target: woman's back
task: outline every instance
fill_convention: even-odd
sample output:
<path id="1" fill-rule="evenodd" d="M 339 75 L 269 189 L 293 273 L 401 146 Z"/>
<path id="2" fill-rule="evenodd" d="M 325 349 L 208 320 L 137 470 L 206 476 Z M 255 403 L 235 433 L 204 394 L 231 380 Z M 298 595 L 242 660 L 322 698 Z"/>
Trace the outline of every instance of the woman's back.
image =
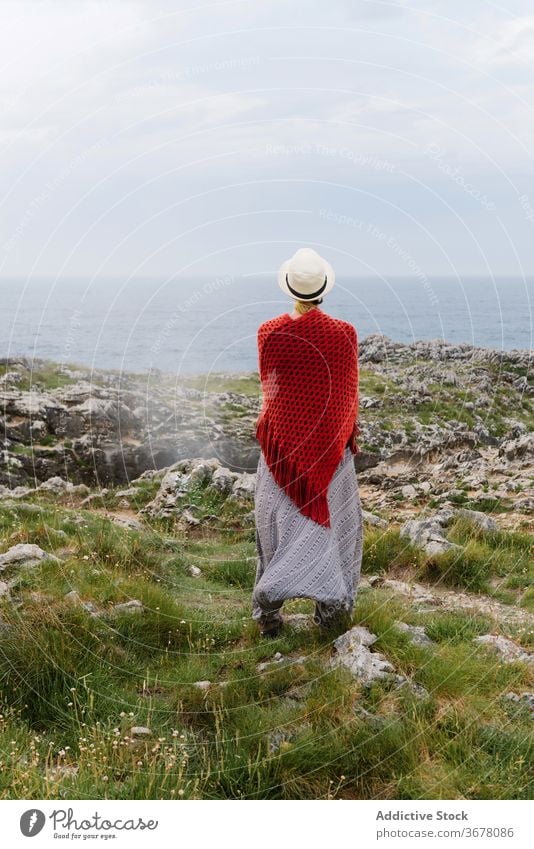
<path id="1" fill-rule="evenodd" d="M 258 421 L 256 434 L 274 477 L 306 515 L 328 526 L 326 490 L 348 442 L 355 454 L 358 450 L 355 440 L 358 409 L 358 382 L 357 337 L 354 327 L 347 322 L 334 318 L 317 308 L 294 320 L 286 313 L 261 325 L 258 332 L 259 367 L 264 395 L 264 404 Z"/>
<path id="2" fill-rule="evenodd" d="M 315 600 L 315 621 L 325 627 L 352 612 L 359 577 L 363 546 L 363 520 L 353 456 L 358 451 L 358 349 L 356 329 L 347 322 L 332 317 L 317 307 L 335 282 L 333 268 L 314 251 L 302 248 L 279 269 L 279 285 L 296 303 L 296 316 L 285 313 L 263 323 L 258 330 L 258 358 L 264 401 L 255 431 L 261 448 L 256 481 L 255 513 L 258 560 L 253 599 L 253 614 L 265 636 L 275 636 L 283 625 L 280 609 L 286 599 L 301 597 Z"/>

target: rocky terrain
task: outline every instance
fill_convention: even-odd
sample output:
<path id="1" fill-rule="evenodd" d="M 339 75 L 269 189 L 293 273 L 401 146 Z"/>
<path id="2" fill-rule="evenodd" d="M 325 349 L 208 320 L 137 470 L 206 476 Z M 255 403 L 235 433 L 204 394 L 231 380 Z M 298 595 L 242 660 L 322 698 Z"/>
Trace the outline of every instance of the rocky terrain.
<path id="1" fill-rule="evenodd" d="M 2 458 L 0 472 L 0 794 L 5 798 L 496 798 L 532 798 L 534 729 L 533 385 L 529 352 L 499 352 L 434 341 L 405 345 L 374 335 L 360 344 L 360 452 L 355 458 L 365 521 L 363 566 L 353 621 L 340 633 L 321 633 L 313 624 L 309 601 L 289 602 L 281 637 L 262 641 L 250 616 L 250 594 L 255 574 L 254 484 L 258 452 L 253 430 L 262 399 L 257 375 L 215 375 L 177 380 L 164 374 L 132 375 L 20 360 L 0 363 Z"/>
<path id="2" fill-rule="evenodd" d="M 435 341 L 407 345 L 373 334 L 360 343 L 360 451 L 355 464 L 374 506 L 393 505 L 397 501 L 416 503 L 446 494 L 499 501 L 522 512 L 532 511 L 532 479 L 534 384 L 530 351 L 503 352 Z M 94 487 L 125 483 L 147 470 L 163 468 L 182 458 L 216 457 L 222 465 L 239 472 L 254 472 L 259 457 L 253 429 L 262 402 L 257 374 L 176 379 L 158 372 L 143 375 L 96 371 L 75 367 L 58 367 L 44 361 L 0 360 L 0 432 L 2 439 L 0 484 L 10 489 L 42 482 L 55 476 Z"/>

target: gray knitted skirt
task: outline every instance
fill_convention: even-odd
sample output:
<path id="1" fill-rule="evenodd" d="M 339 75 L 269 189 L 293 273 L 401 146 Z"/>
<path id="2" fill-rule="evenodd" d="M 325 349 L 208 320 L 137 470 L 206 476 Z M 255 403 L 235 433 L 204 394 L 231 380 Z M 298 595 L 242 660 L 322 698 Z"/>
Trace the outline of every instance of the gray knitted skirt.
<path id="1" fill-rule="evenodd" d="M 352 613 L 360 575 L 363 545 L 363 519 L 357 478 L 352 451 L 347 447 L 329 486 L 328 497 L 331 526 L 327 528 L 300 513 L 295 504 L 276 483 L 261 451 L 258 464 L 255 497 L 256 540 L 258 559 L 252 602 L 252 616 L 261 623 L 276 617 L 284 601 L 293 598 L 307 598 L 315 601 L 315 622 L 325 625 L 340 612 Z"/>

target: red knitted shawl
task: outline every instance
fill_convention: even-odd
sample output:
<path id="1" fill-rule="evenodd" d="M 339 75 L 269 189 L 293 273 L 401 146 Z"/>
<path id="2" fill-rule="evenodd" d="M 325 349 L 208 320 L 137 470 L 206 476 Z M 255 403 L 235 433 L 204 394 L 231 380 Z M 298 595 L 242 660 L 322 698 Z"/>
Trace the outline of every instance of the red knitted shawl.
<path id="1" fill-rule="evenodd" d="M 348 443 L 353 454 L 360 453 L 355 438 L 360 432 L 358 425 L 358 347 L 356 330 L 350 323 L 333 318 L 316 307 L 295 320 L 287 313 L 262 323 L 258 331 L 259 370 L 264 399 L 262 409 L 256 425 L 256 435 L 268 466 L 276 482 L 297 505 L 301 513 L 326 527 L 331 526 L 326 491 Z"/>

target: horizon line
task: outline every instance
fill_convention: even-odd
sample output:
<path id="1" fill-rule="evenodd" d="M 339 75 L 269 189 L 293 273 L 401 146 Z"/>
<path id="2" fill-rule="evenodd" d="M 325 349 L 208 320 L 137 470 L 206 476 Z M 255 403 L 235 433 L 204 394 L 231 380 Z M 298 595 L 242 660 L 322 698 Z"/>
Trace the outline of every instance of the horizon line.
<path id="1" fill-rule="evenodd" d="M 429 273 L 425 275 L 426 279 L 460 280 L 464 279 L 487 279 L 494 280 L 511 279 L 523 281 L 534 279 L 534 271 L 522 275 L 515 273 L 484 274 L 480 273 L 461 273 L 457 274 Z M 9 276 L 0 276 L 0 283 L 9 282 L 28 282 L 32 280 L 52 281 L 56 282 L 67 279 L 85 281 L 104 279 L 108 281 L 118 281 L 125 282 L 126 275 L 112 275 L 108 276 L 102 275 L 96 277 L 73 274 L 69 276 L 57 278 L 53 276 L 43 275 L 30 277 L 17 275 Z M 229 271 L 219 272 L 190 273 L 177 275 L 173 279 L 184 279 L 213 277 L 224 277 L 233 276 L 237 279 L 241 279 L 270 275 L 276 278 L 277 271 L 269 272 L 248 272 L 244 274 L 236 275 Z M 368 280 L 375 277 L 393 280 L 420 280 L 417 275 L 409 275 L 389 274 L 385 273 L 364 275 L 340 271 L 336 271 L 336 277 L 344 276 L 356 280 Z M 172 279 L 173 275 L 162 273 L 151 276 L 130 276 L 129 280 L 134 280 L 151 282 L 162 277 L 168 277 Z"/>

